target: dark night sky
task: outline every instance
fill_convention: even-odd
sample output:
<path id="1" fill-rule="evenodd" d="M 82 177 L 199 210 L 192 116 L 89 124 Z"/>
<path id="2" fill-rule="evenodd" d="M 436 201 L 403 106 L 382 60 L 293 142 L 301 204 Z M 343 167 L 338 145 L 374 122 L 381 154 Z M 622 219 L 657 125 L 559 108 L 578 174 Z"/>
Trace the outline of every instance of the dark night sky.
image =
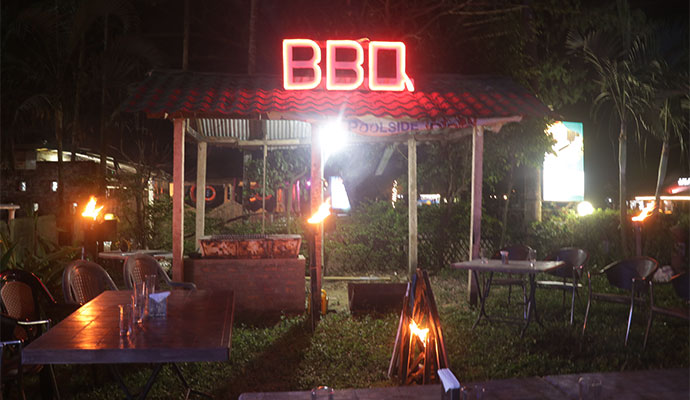
<path id="1" fill-rule="evenodd" d="M 375 22 L 364 24 L 355 11 L 361 3 L 355 0 L 317 1 L 311 0 L 259 0 L 257 72 L 280 74 L 280 43 L 283 38 L 301 36 L 315 39 L 367 37 L 380 40 L 399 40 L 405 33 L 400 26 L 392 25 L 387 28 Z M 246 73 L 248 33 L 249 0 L 190 0 L 191 12 L 190 70 L 235 73 Z M 615 123 L 608 124 L 604 121 L 591 121 L 588 101 L 559 110 L 566 120 L 584 122 L 585 141 L 586 197 L 597 202 L 606 196 L 617 197 L 617 149 L 616 136 L 618 129 Z M 411 75 L 434 72 L 473 73 L 493 74 L 497 66 L 483 65 L 478 62 L 482 49 L 469 41 L 453 40 L 443 37 L 427 41 L 422 49 L 408 43 L 408 70 Z M 181 67 L 183 30 L 183 0 L 148 0 L 134 3 L 141 19 L 141 33 L 167 55 L 163 68 L 177 69 Z M 646 150 L 631 144 L 628 155 L 629 167 L 628 178 L 629 194 L 653 192 L 660 149 L 659 143 L 648 141 Z M 688 12 L 688 1 L 631 0 L 631 7 L 643 9 L 649 18 L 663 20 L 672 17 L 684 19 L 687 28 Z M 688 155 L 681 156 L 677 147 L 672 149 L 668 176 L 688 175 Z M 602 1 L 583 0 L 584 8 L 600 6 Z M 4 11 L 21 5 L 2 3 Z M 420 52 L 431 56 L 421 58 Z"/>

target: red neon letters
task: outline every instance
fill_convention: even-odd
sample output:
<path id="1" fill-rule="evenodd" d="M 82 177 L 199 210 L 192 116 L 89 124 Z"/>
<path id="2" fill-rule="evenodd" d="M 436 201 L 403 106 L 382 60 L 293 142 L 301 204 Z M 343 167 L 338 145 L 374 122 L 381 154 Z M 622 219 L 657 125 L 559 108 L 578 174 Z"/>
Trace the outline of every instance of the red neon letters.
<path id="1" fill-rule="evenodd" d="M 401 42 L 368 41 L 368 79 L 365 79 L 363 66 L 364 60 L 364 49 L 360 42 L 351 40 L 327 40 L 326 45 L 326 90 L 356 90 L 364 83 L 371 91 L 414 91 L 414 86 L 412 81 L 406 73 L 406 51 L 405 44 Z M 321 60 L 321 50 L 317 42 L 307 39 L 285 39 L 283 43 L 283 81 L 285 90 L 304 90 L 313 89 L 321 85 L 322 75 L 322 70 L 319 64 Z M 395 52 L 395 77 L 381 77 L 378 70 L 379 54 L 381 50 Z M 343 49 L 355 50 L 355 59 L 350 61 L 337 61 L 336 52 Z M 311 59 L 295 59 L 295 49 L 311 49 Z M 354 78 L 336 79 L 336 71 L 350 71 L 354 74 Z M 296 76 L 295 70 L 313 71 L 307 75 Z"/>

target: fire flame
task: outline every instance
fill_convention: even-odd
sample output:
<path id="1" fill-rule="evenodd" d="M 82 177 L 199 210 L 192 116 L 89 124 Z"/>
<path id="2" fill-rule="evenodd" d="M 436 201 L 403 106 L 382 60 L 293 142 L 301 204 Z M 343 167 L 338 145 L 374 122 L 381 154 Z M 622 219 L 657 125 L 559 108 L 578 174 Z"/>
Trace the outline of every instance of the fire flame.
<path id="1" fill-rule="evenodd" d="M 84 217 L 91 218 L 95 221 L 97 218 L 100 212 L 104 207 L 105 206 L 96 207 L 97 205 L 96 197 L 92 196 L 91 196 L 89 201 L 81 215 Z"/>
<path id="2" fill-rule="evenodd" d="M 410 330 L 413 334 L 418 336 L 426 348 L 426 338 L 429 331 L 429 328 L 420 329 L 414 320 L 411 320 L 410 324 L 409 325 Z"/>
<path id="3" fill-rule="evenodd" d="M 330 198 L 329 198 L 321 204 L 316 212 L 308 219 L 308 223 L 312 224 L 316 224 L 321 223 L 324 219 L 330 215 L 330 209 L 331 205 Z"/>
<path id="4" fill-rule="evenodd" d="M 645 206 L 637 216 L 632 217 L 632 221 L 638 222 L 642 222 L 643 221 L 649 216 L 652 214 L 655 208 L 655 202 L 651 202 Z"/>

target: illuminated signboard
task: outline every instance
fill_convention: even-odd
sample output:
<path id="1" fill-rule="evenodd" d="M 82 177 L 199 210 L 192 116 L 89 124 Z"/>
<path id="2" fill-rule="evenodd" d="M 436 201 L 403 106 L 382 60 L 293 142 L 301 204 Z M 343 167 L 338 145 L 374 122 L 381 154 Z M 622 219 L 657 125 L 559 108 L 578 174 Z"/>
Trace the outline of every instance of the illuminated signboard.
<path id="1" fill-rule="evenodd" d="M 578 122 L 555 122 L 547 130 L 557 142 L 553 146 L 554 154 L 546 154 L 543 165 L 543 201 L 567 202 L 584 201 L 584 168 L 583 145 L 583 124 Z"/>
<path id="2" fill-rule="evenodd" d="M 403 42 L 339 40 L 328 40 L 325 44 L 326 53 L 325 66 L 321 67 L 322 51 L 318 43 L 309 39 L 284 39 L 283 44 L 283 87 L 287 90 L 310 90 L 321 86 L 325 69 L 326 82 L 325 86 L 326 90 L 341 90 L 348 91 L 364 88 L 374 91 L 414 91 L 414 84 L 406 72 L 406 48 Z M 365 45 L 368 49 L 368 73 L 365 77 L 364 65 L 365 61 Z"/>

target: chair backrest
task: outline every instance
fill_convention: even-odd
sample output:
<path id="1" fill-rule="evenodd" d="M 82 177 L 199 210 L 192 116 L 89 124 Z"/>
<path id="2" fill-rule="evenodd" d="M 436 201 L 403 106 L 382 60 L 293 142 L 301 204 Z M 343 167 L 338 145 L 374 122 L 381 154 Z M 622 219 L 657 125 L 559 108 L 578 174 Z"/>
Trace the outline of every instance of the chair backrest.
<path id="1" fill-rule="evenodd" d="M 641 256 L 623 260 L 617 261 L 606 266 L 602 271 L 605 273 L 610 284 L 624 290 L 632 290 L 632 278 L 641 279 L 649 279 L 656 271 L 658 267 L 658 262 L 653 258 Z"/>
<path id="2" fill-rule="evenodd" d="M 690 274 L 687 272 L 683 272 L 683 273 L 676 275 L 671 278 L 671 282 L 676 293 L 679 297 L 687 301 L 690 301 L 690 278 L 689 280 Z"/>
<path id="3" fill-rule="evenodd" d="M 501 259 L 500 252 L 503 251 L 509 251 L 509 260 L 527 260 L 529 255 L 530 250 L 532 250 L 531 247 L 525 245 L 519 244 L 507 246 L 498 251 L 493 255 L 492 259 Z"/>
<path id="4" fill-rule="evenodd" d="M 63 273 L 62 287 L 64 296 L 67 303 L 83 305 L 101 293 L 106 290 L 117 290 L 117 287 L 107 272 L 99 265 L 93 262 L 82 260 L 77 260 L 70 263 L 65 269 Z"/>
<path id="5" fill-rule="evenodd" d="M 138 283 L 144 281 L 146 275 L 157 275 L 156 285 L 162 278 L 166 283 L 170 284 L 170 279 L 155 258 L 150 255 L 143 253 L 136 253 L 126 258 L 123 267 L 123 277 L 126 288 L 131 289 L 136 281 Z"/>
<path id="6" fill-rule="evenodd" d="M 16 269 L 9 269 L 0 273 L 0 303 L 2 307 L 2 311 L 13 318 L 21 320 L 35 320 L 40 318 L 40 309 L 42 305 L 55 304 L 55 300 L 50 292 L 36 275 L 27 271 Z"/>
<path id="7" fill-rule="evenodd" d="M 566 263 L 564 266 L 551 271 L 550 274 L 568 278 L 573 278 L 573 269 L 580 276 L 582 270 L 588 258 L 588 255 L 586 251 L 582 249 L 573 247 L 566 247 L 558 250 L 546 257 L 545 260 L 552 261 L 563 261 Z"/>

